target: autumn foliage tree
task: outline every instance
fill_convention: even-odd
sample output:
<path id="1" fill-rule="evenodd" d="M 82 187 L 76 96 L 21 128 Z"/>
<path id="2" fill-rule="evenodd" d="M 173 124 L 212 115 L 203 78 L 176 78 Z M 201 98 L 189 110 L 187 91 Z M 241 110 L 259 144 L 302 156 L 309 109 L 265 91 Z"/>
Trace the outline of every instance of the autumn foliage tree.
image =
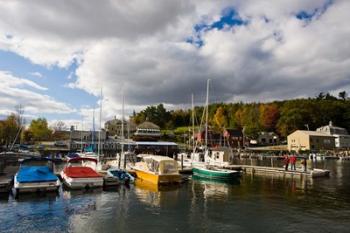
<path id="1" fill-rule="evenodd" d="M 14 114 L 10 114 L 5 120 L 1 121 L 0 122 L 0 144 L 5 145 L 6 148 L 10 148 L 9 147 L 14 141 L 19 130 L 19 126 L 20 127 L 18 123 L 17 116 Z"/>
<path id="2" fill-rule="evenodd" d="M 275 127 L 279 118 L 279 110 L 277 105 L 275 104 L 261 104 L 259 108 L 259 121 L 262 128 L 267 131 L 274 131 L 275 129 Z"/>
<path id="3" fill-rule="evenodd" d="M 219 109 L 218 107 L 214 116 L 214 120 L 216 125 L 219 129 L 222 129 L 227 127 L 227 119 L 226 114 L 224 108 L 220 106 Z"/>

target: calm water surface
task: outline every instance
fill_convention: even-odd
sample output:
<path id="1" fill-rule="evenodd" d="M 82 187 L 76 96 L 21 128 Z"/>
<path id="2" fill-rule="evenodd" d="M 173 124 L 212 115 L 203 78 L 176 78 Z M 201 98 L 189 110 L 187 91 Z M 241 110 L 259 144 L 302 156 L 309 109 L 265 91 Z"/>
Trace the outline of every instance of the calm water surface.
<path id="1" fill-rule="evenodd" d="M 350 161 L 328 161 L 317 163 L 317 167 L 331 169 L 331 178 L 323 178 L 311 180 L 289 179 L 244 175 L 239 183 L 229 184 L 206 181 L 194 179 L 178 187 L 161 189 L 138 182 L 135 186 L 126 187 L 122 186 L 108 191 L 96 190 L 92 192 L 76 192 L 62 191 L 59 196 L 53 195 L 40 196 L 36 195 L 22 195 L 19 200 L 15 200 L 11 197 L 1 197 L 0 202 L 0 232 L 129 232 L 227 232 L 350 232 Z"/>

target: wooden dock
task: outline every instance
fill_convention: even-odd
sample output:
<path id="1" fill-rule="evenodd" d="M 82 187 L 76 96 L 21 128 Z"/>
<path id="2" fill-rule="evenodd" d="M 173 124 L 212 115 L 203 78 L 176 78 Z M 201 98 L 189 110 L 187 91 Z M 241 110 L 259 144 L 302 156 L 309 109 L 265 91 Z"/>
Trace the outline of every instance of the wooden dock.
<path id="1" fill-rule="evenodd" d="M 248 174 L 265 175 L 273 176 L 288 177 L 303 177 L 312 178 L 323 177 L 327 177 L 331 174 L 329 170 L 319 169 L 310 169 L 306 171 L 306 172 L 300 169 L 294 170 L 289 170 L 287 172 L 284 168 L 270 167 L 259 166 L 245 165 L 227 165 L 229 166 L 225 166 L 222 168 L 233 170 L 241 170 L 246 173 Z"/>
<path id="2" fill-rule="evenodd" d="M 12 179 L 8 177 L 4 176 L 1 176 L 0 179 L 0 193 L 9 193 L 11 188 Z"/>

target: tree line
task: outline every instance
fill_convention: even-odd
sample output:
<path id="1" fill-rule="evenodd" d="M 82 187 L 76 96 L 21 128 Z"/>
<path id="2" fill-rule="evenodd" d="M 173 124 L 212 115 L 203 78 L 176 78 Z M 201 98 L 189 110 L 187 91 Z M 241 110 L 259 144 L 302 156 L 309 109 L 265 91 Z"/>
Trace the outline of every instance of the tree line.
<path id="1" fill-rule="evenodd" d="M 256 137 L 260 131 L 272 131 L 278 133 L 281 137 L 285 137 L 289 134 L 298 129 L 305 129 L 314 130 L 319 127 L 328 124 L 331 120 L 334 125 L 342 127 L 350 131 L 350 100 L 344 90 L 336 97 L 328 93 L 321 93 L 313 98 L 296 99 L 270 102 L 266 103 L 218 103 L 210 104 L 208 108 L 209 122 L 210 129 L 221 133 L 223 129 L 231 128 L 243 130 L 245 135 L 252 138 Z M 34 119 L 30 122 L 29 127 L 25 128 L 21 109 L 15 111 L 17 112 L 10 115 L 5 119 L 0 121 L 0 145 L 9 149 L 13 143 L 20 143 L 31 144 L 39 141 L 56 140 L 61 140 L 58 134 L 52 134 L 53 130 L 60 131 L 67 128 L 63 122 L 58 122 L 52 129 L 48 125 L 46 118 L 40 118 Z M 162 103 L 156 106 L 149 106 L 138 113 L 134 112 L 131 118 L 137 125 L 147 120 L 159 125 L 162 129 L 169 130 L 173 130 L 182 127 L 187 127 L 192 125 L 192 109 L 186 109 L 166 110 Z M 204 110 L 204 106 L 198 106 L 194 107 L 195 123 L 197 128 L 200 124 Z"/>
<path id="2" fill-rule="evenodd" d="M 210 128 L 217 131 L 221 131 L 228 128 L 241 129 L 246 136 L 254 138 L 261 131 L 273 131 L 284 137 L 298 129 L 307 130 L 314 130 L 319 127 L 328 124 L 330 120 L 335 125 L 346 128 L 350 132 L 350 100 L 345 91 L 341 91 L 337 98 L 329 93 L 321 93 L 313 98 L 305 98 L 270 102 L 266 103 L 218 103 L 210 104 L 208 108 L 209 122 Z M 187 126 L 191 126 L 191 109 L 166 110 L 162 104 L 155 106 L 149 106 L 138 113 L 134 112 L 131 118 L 136 124 L 142 123 L 143 121 L 148 120 L 158 125 L 163 129 L 175 129 L 179 127 Z M 194 110 L 196 118 L 196 125 L 199 125 L 200 120 L 204 110 L 204 106 L 196 106 Z"/>
<path id="3" fill-rule="evenodd" d="M 48 121 L 44 118 L 33 119 L 30 124 L 28 128 L 24 128 L 24 123 L 20 115 L 14 113 L 10 115 L 4 120 L 0 121 L 0 144 L 6 149 L 10 149 L 13 144 L 23 143 L 24 144 L 30 144 L 34 143 L 38 141 L 46 141 L 52 139 L 52 130 L 48 126 Z"/>

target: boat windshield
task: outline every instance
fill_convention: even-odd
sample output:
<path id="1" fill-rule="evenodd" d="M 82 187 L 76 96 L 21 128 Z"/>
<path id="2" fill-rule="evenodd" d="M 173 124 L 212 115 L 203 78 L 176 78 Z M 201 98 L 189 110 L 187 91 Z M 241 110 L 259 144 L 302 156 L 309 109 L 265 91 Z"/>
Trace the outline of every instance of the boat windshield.
<path id="1" fill-rule="evenodd" d="M 156 161 L 152 159 L 145 158 L 144 161 L 147 165 L 148 170 L 152 172 L 158 173 L 159 171 L 159 163 Z"/>
<path id="2" fill-rule="evenodd" d="M 178 173 L 177 163 L 174 161 L 162 161 L 160 168 L 160 173 L 163 174 L 174 174 Z"/>

